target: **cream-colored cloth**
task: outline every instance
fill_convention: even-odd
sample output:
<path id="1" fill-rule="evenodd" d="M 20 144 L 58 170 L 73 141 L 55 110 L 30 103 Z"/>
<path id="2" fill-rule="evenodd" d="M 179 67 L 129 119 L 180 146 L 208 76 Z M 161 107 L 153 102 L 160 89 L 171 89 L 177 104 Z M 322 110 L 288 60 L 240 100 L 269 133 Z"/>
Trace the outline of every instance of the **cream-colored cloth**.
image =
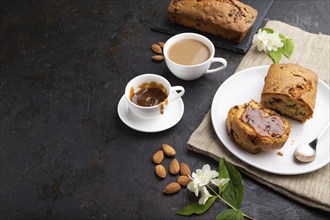
<path id="1" fill-rule="evenodd" d="M 221 157 L 225 157 L 230 162 L 236 166 L 239 170 L 257 181 L 293 199 L 309 206 L 321 209 L 326 211 L 330 211 L 330 164 L 314 172 L 300 175 L 287 176 L 277 175 L 265 172 L 251 166 L 243 162 L 230 153 L 222 144 L 215 133 L 211 121 L 210 112 L 208 112 L 203 121 L 190 137 L 187 145 L 188 149 L 211 157 L 217 160 Z M 322 34 L 314 34 L 308 33 L 300 29 L 278 21 L 268 21 L 266 26 L 281 33 L 288 38 L 293 40 L 295 48 L 290 60 L 282 57 L 281 63 L 297 63 L 318 73 L 319 78 L 329 85 L 330 37 Z M 272 64 L 272 60 L 265 54 L 260 52 L 253 46 L 244 57 L 237 69 L 236 72 L 250 67 L 262 65 Z"/>

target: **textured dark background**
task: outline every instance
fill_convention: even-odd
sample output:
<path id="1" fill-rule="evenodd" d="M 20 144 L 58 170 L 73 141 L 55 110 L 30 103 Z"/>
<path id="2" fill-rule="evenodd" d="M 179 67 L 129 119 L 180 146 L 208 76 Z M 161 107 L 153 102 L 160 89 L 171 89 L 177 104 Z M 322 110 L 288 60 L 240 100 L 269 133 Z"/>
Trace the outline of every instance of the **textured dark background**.
<path id="1" fill-rule="evenodd" d="M 80 0 L 46 1 L 1 0 L 0 35 L 0 138 L 1 164 L 0 219 L 187 219 L 174 214 L 178 209 L 196 201 L 196 197 L 185 189 L 172 196 L 163 196 L 162 188 L 177 177 L 171 176 L 162 181 L 156 177 L 151 159 L 154 152 L 160 148 L 162 143 L 169 143 L 177 149 L 177 160 L 187 162 L 194 171 L 208 162 L 213 169 L 217 169 L 217 162 L 207 157 L 188 151 L 186 147 L 186 142 L 210 108 L 213 97 L 218 87 L 233 73 L 243 56 L 232 52 L 217 49 L 216 54 L 228 60 L 228 68 L 221 73 L 208 75 L 191 82 L 182 81 L 171 75 L 164 63 L 153 63 L 150 58 L 153 54 L 149 47 L 153 42 L 166 41 L 170 36 L 150 31 L 150 27 L 161 12 L 165 10 L 160 1 L 84 1 Z M 117 114 L 117 104 L 123 94 L 126 83 L 135 76 L 147 72 L 163 75 L 174 85 L 183 85 L 187 91 L 184 96 L 185 112 L 182 119 L 175 127 L 160 133 L 148 134 L 134 131 L 121 122 Z M 242 211 L 258 219 L 326 219 L 330 213 L 307 207 L 277 193 L 243 175 L 245 190 Z M 266 18 L 279 20 L 311 32 L 329 34 L 329 0 L 313 1 L 284 1 L 276 0 Z M 190 219 L 213 219 L 225 206 L 218 201 L 209 211 L 201 216 L 194 216 Z M 165 165 L 170 164 L 167 158 Z"/>

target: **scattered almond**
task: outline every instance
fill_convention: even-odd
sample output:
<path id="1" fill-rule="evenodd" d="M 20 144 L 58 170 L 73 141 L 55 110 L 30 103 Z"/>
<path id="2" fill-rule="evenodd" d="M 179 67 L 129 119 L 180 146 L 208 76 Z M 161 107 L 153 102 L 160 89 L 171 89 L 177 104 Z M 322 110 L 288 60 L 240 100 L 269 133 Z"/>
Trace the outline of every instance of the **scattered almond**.
<path id="1" fill-rule="evenodd" d="M 164 152 L 161 150 L 158 151 L 153 155 L 152 160 L 155 164 L 159 164 L 163 161 L 164 157 Z"/>
<path id="2" fill-rule="evenodd" d="M 170 164 L 169 167 L 169 172 L 174 175 L 179 173 L 180 169 L 180 167 L 179 163 L 177 159 L 173 159 Z"/>
<path id="3" fill-rule="evenodd" d="M 160 164 L 155 167 L 155 171 L 158 177 L 163 178 L 167 177 L 166 176 L 166 170 L 164 166 Z"/>
<path id="4" fill-rule="evenodd" d="M 191 171 L 188 165 L 187 164 L 182 162 L 181 164 L 180 162 L 180 174 L 182 175 L 189 176 L 191 173 Z"/>
<path id="5" fill-rule="evenodd" d="M 162 149 L 167 156 L 171 157 L 175 155 L 176 153 L 175 149 L 171 146 L 167 144 L 163 144 L 162 147 Z"/>
<path id="6" fill-rule="evenodd" d="M 161 54 L 162 52 L 162 48 L 157 44 L 152 44 L 151 48 L 153 52 L 158 53 L 156 54 Z"/>
<path id="7" fill-rule="evenodd" d="M 183 176 L 179 176 L 177 180 L 177 181 L 181 186 L 186 187 L 189 183 L 190 182 L 192 181 L 188 176 L 182 175 Z"/>
<path id="8" fill-rule="evenodd" d="M 163 42 L 158 42 L 158 44 L 162 49 L 164 47 L 165 43 Z"/>
<path id="9" fill-rule="evenodd" d="M 169 184 L 164 188 L 163 192 L 166 194 L 173 194 L 179 192 L 181 188 L 180 184 L 176 182 L 173 182 Z"/>
<path id="10" fill-rule="evenodd" d="M 165 58 L 161 55 L 154 55 L 153 57 L 152 55 L 152 60 L 157 61 L 161 61 Z"/>

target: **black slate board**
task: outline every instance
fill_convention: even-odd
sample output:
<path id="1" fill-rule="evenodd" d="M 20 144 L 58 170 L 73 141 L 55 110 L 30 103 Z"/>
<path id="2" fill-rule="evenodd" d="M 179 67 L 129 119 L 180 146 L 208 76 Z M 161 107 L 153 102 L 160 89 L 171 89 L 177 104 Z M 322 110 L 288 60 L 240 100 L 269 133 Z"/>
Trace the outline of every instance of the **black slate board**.
<path id="1" fill-rule="evenodd" d="M 212 41 L 215 46 L 232 51 L 243 54 L 245 54 L 251 45 L 254 34 L 256 33 L 261 26 L 264 20 L 274 1 L 275 0 L 240 0 L 244 3 L 253 7 L 258 11 L 258 15 L 255 22 L 240 44 L 235 43 L 231 41 L 221 38 L 221 37 L 202 32 L 186 27 L 178 25 L 173 23 L 169 20 L 167 12 L 167 8 L 169 1 L 164 2 L 164 6 L 165 10 L 160 14 L 160 18 L 155 24 L 155 25 L 151 27 L 151 30 L 171 35 L 173 35 L 185 32 L 192 32 L 201 34 L 207 37 Z"/>

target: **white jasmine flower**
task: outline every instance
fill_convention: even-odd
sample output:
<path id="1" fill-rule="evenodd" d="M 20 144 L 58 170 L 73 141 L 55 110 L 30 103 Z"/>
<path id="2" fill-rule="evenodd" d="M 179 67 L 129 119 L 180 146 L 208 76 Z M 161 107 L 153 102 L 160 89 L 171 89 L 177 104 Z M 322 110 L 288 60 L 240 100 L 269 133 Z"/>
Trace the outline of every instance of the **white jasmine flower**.
<path id="1" fill-rule="evenodd" d="M 193 171 L 192 176 L 192 177 L 196 183 L 198 183 L 199 186 L 204 186 L 208 184 L 209 184 L 210 180 L 215 178 L 218 177 L 219 173 L 217 171 L 213 170 L 211 170 L 209 165 L 207 164 L 202 167 L 202 171 L 201 169 L 197 169 L 195 174 Z"/>
<path id="2" fill-rule="evenodd" d="M 201 195 L 202 195 L 198 202 L 200 205 L 205 205 L 206 201 L 211 197 L 213 196 L 208 192 L 208 191 L 206 187 L 207 186 L 202 186 L 201 189 Z"/>
<path id="3" fill-rule="evenodd" d="M 207 164 L 202 167 L 202 169 L 197 169 L 195 174 L 193 171 L 192 176 L 188 176 L 194 181 L 192 181 L 187 185 L 187 189 L 188 189 L 192 192 L 194 192 L 196 197 L 198 196 L 200 191 L 201 191 L 202 197 L 200 201 L 204 201 L 205 199 L 204 205 L 205 203 L 209 197 L 208 195 L 210 195 L 207 190 L 205 186 L 209 184 L 210 182 L 215 185 L 219 187 L 223 187 L 227 182 L 228 184 L 229 178 L 224 179 L 218 179 L 216 178 L 220 175 L 217 171 L 213 170 L 211 170 L 209 165 Z"/>
<path id="4" fill-rule="evenodd" d="M 190 191 L 195 193 L 196 196 L 198 196 L 200 188 L 206 185 L 208 185 L 211 180 L 217 177 L 218 177 L 219 173 L 217 171 L 211 170 L 209 165 L 207 164 L 203 166 L 202 169 L 197 169 L 195 174 L 195 172 L 194 171 L 190 177 L 193 181 L 190 182 L 187 186 L 187 187 Z"/>
<path id="5" fill-rule="evenodd" d="M 258 33 L 254 35 L 253 40 L 253 45 L 256 45 L 258 51 L 263 51 L 267 53 L 267 51 L 277 51 L 279 47 L 280 48 L 284 46 L 284 45 L 279 36 L 279 33 L 277 32 L 272 33 L 268 33 L 264 30 L 259 29 Z"/>

